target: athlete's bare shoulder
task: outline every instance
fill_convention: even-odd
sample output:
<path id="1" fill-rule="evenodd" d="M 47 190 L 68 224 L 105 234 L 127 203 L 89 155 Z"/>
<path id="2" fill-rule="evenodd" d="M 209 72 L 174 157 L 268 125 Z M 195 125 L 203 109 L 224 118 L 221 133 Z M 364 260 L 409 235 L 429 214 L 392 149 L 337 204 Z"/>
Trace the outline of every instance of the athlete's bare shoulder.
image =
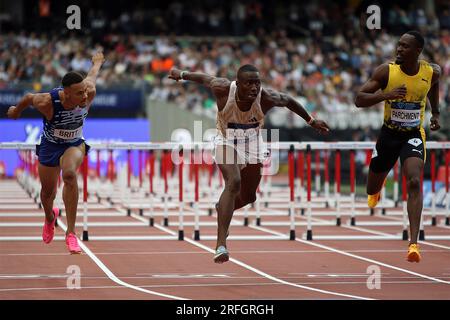
<path id="1" fill-rule="evenodd" d="M 212 79 L 210 83 L 210 87 L 213 92 L 215 96 L 219 98 L 223 96 L 228 96 L 229 91 L 231 82 L 229 79 L 216 77 L 217 78 Z"/>
<path id="2" fill-rule="evenodd" d="M 268 105 L 273 106 L 284 106 L 288 103 L 289 97 L 286 93 L 276 91 L 276 90 L 269 88 L 263 88 L 261 94 L 261 103 L 266 106 Z"/>
<path id="3" fill-rule="evenodd" d="M 392 62 L 387 62 L 380 65 L 376 68 L 368 81 L 361 87 L 360 91 L 365 92 L 369 92 L 373 93 L 379 89 L 383 89 L 387 86 L 389 78 L 389 65 L 394 63 Z"/>
<path id="4" fill-rule="evenodd" d="M 53 115 L 53 108 L 52 101 L 50 93 L 35 93 L 37 94 L 33 94 L 32 101 L 32 105 L 42 114 L 48 119 L 51 119 Z"/>
<path id="5" fill-rule="evenodd" d="M 213 93 L 216 98 L 217 106 L 219 111 L 223 110 L 226 104 L 230 90 L 231 81 L 229 79 L 225 78 L 219 78 L 215 77 L 210 83 L 210 87 Z"/>
<path id="6" fill-rule="evenodd" d="M 429 64 L 433 69 L 433 71 L 439 74 L 441 74 L 442 70 L 442 69 L 438 64 L 434 63 L 429 63 Z"/>
<path id="7" fill-rule="evenodd" d="M 394 62 L 387 62 L 380 65 L 375 69 L 373 73 L 372 78 L 375 77 L 379 79 L 384 78 L 386 78 L 386 81 L 389 74 L 389 65 L 394 64 Z"/>
<path id="8" fill-rule="evenodd" d="M 50 106 L 52 105 L 52 101 L 50 93 L 35 93 L 34 95 L 33 93 L 33 98 L 32 105 L 36 107 L 41 107 Z"/>
<path id="9" fill-rule="evenodd" d="M 439 79 L 442 73 L 442 69 L 438 64 L 434 63 L 429 63 L 429 64 L 432 68 L 433 69 L 432 84 L 435 84 Z"/>

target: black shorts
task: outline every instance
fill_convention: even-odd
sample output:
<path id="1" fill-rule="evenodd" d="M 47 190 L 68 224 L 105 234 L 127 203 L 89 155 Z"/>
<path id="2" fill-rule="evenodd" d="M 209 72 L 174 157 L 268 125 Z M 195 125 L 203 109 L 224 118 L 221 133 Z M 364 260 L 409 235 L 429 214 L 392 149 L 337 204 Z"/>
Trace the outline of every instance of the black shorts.
<path id="1" fill-rule="evenodd" d="M 395 164 L 399 156 L 402 165 L 404 160 L 411 157 L 416 157 L 425 161 L 426 157 L 425 140 L 425 134 L 423 129 L 409 132 L 403 132 L 391 129 L 383 126 L 375 146 L 370 164 L 370 171 L 377 173 L 388 172 Z"/>

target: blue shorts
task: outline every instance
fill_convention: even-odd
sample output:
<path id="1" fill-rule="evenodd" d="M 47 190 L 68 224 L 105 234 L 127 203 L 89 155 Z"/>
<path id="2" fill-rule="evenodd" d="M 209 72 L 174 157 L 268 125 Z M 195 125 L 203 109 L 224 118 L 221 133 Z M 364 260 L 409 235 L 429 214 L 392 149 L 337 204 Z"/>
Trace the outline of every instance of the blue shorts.
<path id="1" fill-rule="evenodd" d="M 60 158 L 68 148 L 81 145 L 83 143 L 85 143 L 85 154 L 87 154 L 90 148 L 90 146 L 86 144 L 83 138 L 77 141 L 72 143 L 56 144 L 49 141 L 43 138 L 41 141 L 40 145 L 36 145 L 36 153 L 38 157 L 40 164 L 51 167 L 56 167 L 60 165 Z"/>

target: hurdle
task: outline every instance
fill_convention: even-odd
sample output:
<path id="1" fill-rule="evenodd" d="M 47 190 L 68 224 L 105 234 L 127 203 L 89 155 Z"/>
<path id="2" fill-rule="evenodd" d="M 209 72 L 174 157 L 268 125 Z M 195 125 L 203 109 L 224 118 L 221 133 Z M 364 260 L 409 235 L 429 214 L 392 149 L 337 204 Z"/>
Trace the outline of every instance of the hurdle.
<path id="1" fill-rule="evenodd" d="M 371 216 L 368 208 L 363 212 L 358 212 L 355 194 L 354 150 L 367 150 L 373 148 L 374 142 L 336 142 L 332 143 L 318 142 L 283 142 L 269 147 L 288 152 L 288 194 L 285 187 L 272 188 L 273 179 L 266 179 L 258 193 L 258 201 L 254 205 L 256 216 L 256 225 L 289 226 L 289 230 L 284 236 L 230 236 L 230 240 L 245 240 L 274 239 L 283 240 L 295 238 L 297 226 L 306 226 L 306 233 L 303 237 L 308 240 L 349 239 L 407 239 L 406 200 L 406 188 L 402 186 L 402 212 L 392 212 L 392 216 L 402 215 L 401 221 L 356 221 L 358 216 Z M 194 240 L 208 240 L 216 237 L 199 234 L 202 226 L 211 226 L 215 223 L 208 221 L 200 221 L 200 217 L 212 214 L 201 209 L 200 202 L 206 198 L 207 208 L 212 205 L 214 196 L 221 190 L 210 188 L 216 180 L 220 188 L 220 174 L 212 175 L 212 164 L 208 169 L 208 190 L 202 193 L 199 172 L 201 161 L 195 160 L 192 169 L 193 181 L 185 178 L 183 156 L 176 169 L 169 172 L 170 150 L 185 150 L 194 160 L 199 155 L 212 150 L 208 144 L 202 143 L 181 145 L 176 143 L 108 143 L 91 145 L 98 155 L 100 150 L 107 150 L 111 156 L 113 150 L 138 150 L 141 159 L 143 151 L 147 151 L 147 159 L 150 164 L 148 179 L 143 173 L 143 161 L 139 160 L 138 187 L 134 193 L 142 197 L 144 203 L 131 206 L 131 198 L 122 200 L 118 205 L 127 211 L 126 215 L 131 215 L 131 209 L 139 209 L 139 216 L 148 217 L 142 211 L 149 208 L 149 223 L 123 223 L 123 226 L 150 227 L 155 225 L 155 207 L 158 203 L 159 186 L 163 189 L 162 203 L 165 208 L 163 223 L 169 224 L 169 216 L 178 216 L 178 223 L 171 221 L 170 225 L 178 227 L 178 236 L 151 236 L 135 237 L 131 236 L 118 239 L 151 239 L 184 240 L 184 226 L 194 226 Z M 337 228 L 342 225 L 341 216 L 350 216 L 350 226 L 402 226 L 402 234 L 387 236 L 369 236 L 321 235 L 313 234 L 313 227 L 328 226 L 333 224 L 329 221 L 316 221 L 315 216 L 335 216 Z M 329 193 L 329 177 L 328 170 L 329 154 L 334 151 L 350 153 L 350 197 L 341 197 L 340 190 L 341 178 L 339 173 L 335 172 L 335 188 L 334 201 L 326 198 Z M 422 217 L 431 215 L 432 221 L 421 221 L 421 239 L 425 239 L 423 225 L 436 226 L 437 216 L 445 216 L 445 224 L 448 225 L 449 211 L 449 189 L 448 185 L 449 143 L 429 141 L 426 146 L 431 152 L 430 161 L 434 167 L 435 162 L 434 149 L 443 149 L 445 153 L 446 195 L 445 210 L 438 210 L 434 201 L 431 210 L 423 210 Z M 88 235 L 88 226 L 101 226 L 101 223 L 88 224 L 88 216 L 95 216 L 96 212 L 91 212 L 91 206 L 87 184 L 93 182 L 96 188 L 102 184 L 99 178 L 99 162 L 96 163 L 96 177 L 89 179 L 89 165 L 86 159 L 82 166 L 83 184 L 83 241 L 110 239 L 106 236 Z M 26 158 L 31 160 L 24 163 L 26 169 L 23 175 L 18 176 L 18 181 L 22 181 L 26 190 L 35 190 L 38 185 L 37 175 L 33 176 L 33 159 L 31 150 L 35 148 L 35 144 L 11 143 L 0 143 L 0 149 L 15 149 L 28 152 Z M 284 206 L 276 209 L 271 205 L 260 207 L 260 203 L 268 199 L 263 196 L 274 196 L 275 192 L 283 193 L 282 202 L 287 205 L 287 213 L 283 214 Z M 126 171 L 125 189 L 117 188 L 123 194 L 123 190 L 132 191 L 133 181 L 129 164 Z M 244 215 L 243 223 L 232 222 L 232 225 L 249 225 L 249 207 L 235 213 L 236 217 Z M 320 155 L 319 151 L 323 151 L 324 159 L 324 184 L 320 183 L 319 168 Z M 124 183 L 119 172 L 114 179 L 108 170 L 108 183 L 115 183 L 115 188 Z M 162 178 L 156 173 L 155 166 L 157 151 L 161 152 Z M 178 186 L 178 203 L 168 201 L 170 197 L 174 199 L 174 193 L 167 192 L 169 184 L 174 187 Z M 305 175 L 299 164 L 305 161 L 299 157 L 306 151 L 306 191 L 304 187 Z M 289 222 L 269 221 L 270 216 L 284 216 L 289 216 Z M 315 191 L 312 190 L 312 159 L 314 153 L 314 167 Z M 342 165 L 340 156 L 335 158 L 336 169 L 340 169 Z M 306 222 L 297 220 L 302 216 L 299 211 L 306 210 Z M 444 236 L 427 236 L 427 239 L 448 239 Z M 320 197 L 321 193 L 326 197 L 321 197 L 322 203 L 313 201 L 315 196 Z M 432 167 L 431 174 L 433 187 L 436 173 Z M 178 209 L 178 214 L 169 214 L 169 208 Z M 193 216 L 195 221 L 184 221 L 183 217 Z M 148 182 L 148 192 L 144 193 L 143 186 Z M 328 209 L 328 212 L 318 212 L 320 208 Z M 189 198 L 185 197 L 184 191 L 189 190 Z M 154 178 L 161 178 L 160 183 L 155 183 Z M 192 198 L 192 208 L 186 205 Z M 123 211 L 118 211 L 117 216 L 123 215 Z M 350 208 L 349 212 L 343 212 L 344 208 Z M 432 197 L 436 197 L 434 186 Z M 131 161 L 128 151 L 127 161 Z M 105 226 L 113 225 L 105 221 Z M 179 175 L 173 175 L 176 170 Z M 344 207 L 344 201 L 349 203 Z M 297 170 L 294 169 L 297 162 Z"/>
<path id="2" fill-rule="evenodd" d="M 356 225 L 354 203 L 354 150 L 359 149 L 366 149 L 373 148 L 373 143 L 355 143 L 343 142 L 334 144 L 312 143 L 308 146 L 318 149 L 325 148 L 330 150 L 334 149 L 336 151 L 335 166 L 336 170 L 335 174 L 336 220 L 336 225 L 340 226 L 340 164 L 341 166 L 340 155 L 342 150 L 350 150 L 350 189 L 351 193 L 350 200 L 350 226 Z M 375 239 L 379 238 L 388 239 L 401 239 L 406 240 L 408 236 L 407 231 L 406 194 L 406 182 L 404 179 L 403 188 L 403 222 L 400 224 L 403 225 L 403 234 L 388 237 L 382 236 L 372 236 L 366 238 L 368 239 Z M 434 187 L 435 181 L 434 171 L 435 167 L 434 155 L 435 149 L 442 149 L 446 150 L 446 154 L 448 154 L 449 143 L 433 142 L 429 142 L 426 148 L 431 150 L 431 172 L 432 184 Z M 364 239 L 364 237 L 356 236 L 337 236 L 328 235 L 313 237 L 317 240 L 325 240 L 360 239 Z M 361 225 L 381 226 L 386 225 L 401 225 L 397 222 L 378 222 L 366 223 L 362 222 Z M 424 222 L 423 219 L 427 214 L 422 214 L 419 237 L 420 240 L 425 240 L 424 227 L 423 229 Z M 448 236 L 431 236 L 426 238 L 431 240 L 436 239 L 440 240 L 445 239 L 450 239 Z M 308 224 L 306 239 L 312 239 L 312 231 Z M 432 204 L 431 213 L 431 217 L 436 216 L 436 206 Z M 436 220 L 432 218 L 431 222 L 424 223 L 432 226 L 436 226 Z M 310 170 L 309 166 L 307 170 L 308 180 L 310 180 Z M 446 155 L 446 172 L 448 172 L 448 159 Z M 432 198 L 433 204 L 435 195 L 433 186 Z M 308 193 L 311 192 L 310 186 L 308 186 Z M 302 164 L 302 158 L 299 157 L 300 164 Z M 448 214 L 448 209 L 446 209 L 446 218 Z M 311 203 L 308 196 L 307 202 Z M 446 184 L 446 189 L 448 185 L 448 178 Z M 267 225 L 274 225 L 274 223 L 270 223 Z M 308 217 L 311 215 L 308 212 Z M 311 162 L 307 160 L 308 164 Z"/>

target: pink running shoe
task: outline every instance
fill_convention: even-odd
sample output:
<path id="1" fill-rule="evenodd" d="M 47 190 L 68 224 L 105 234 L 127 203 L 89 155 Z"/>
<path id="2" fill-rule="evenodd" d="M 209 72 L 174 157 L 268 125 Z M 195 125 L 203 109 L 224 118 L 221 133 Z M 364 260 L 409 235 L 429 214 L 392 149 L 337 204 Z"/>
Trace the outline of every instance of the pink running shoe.
<path id="1" fill-rule="evenodd" d="M 53 240 L 55 227 L 56 222 L 59 215 L 59 209 L 57 208 L 53 208 L 54 218 L 51 223 L 48 223 L 45 219 L 42 236 L 44 243 L 48 244 Z"/>
<path id="2" fill-rule="evenodd" d="M 78 244 L 78 240 L 75 234 L 73 233 L 68 233 L 70 234 L 66 236 L 66 242 L 68 249 L 69 250 L 71 254 L 79 254 L 81 253 L 81 249 Z"/>

